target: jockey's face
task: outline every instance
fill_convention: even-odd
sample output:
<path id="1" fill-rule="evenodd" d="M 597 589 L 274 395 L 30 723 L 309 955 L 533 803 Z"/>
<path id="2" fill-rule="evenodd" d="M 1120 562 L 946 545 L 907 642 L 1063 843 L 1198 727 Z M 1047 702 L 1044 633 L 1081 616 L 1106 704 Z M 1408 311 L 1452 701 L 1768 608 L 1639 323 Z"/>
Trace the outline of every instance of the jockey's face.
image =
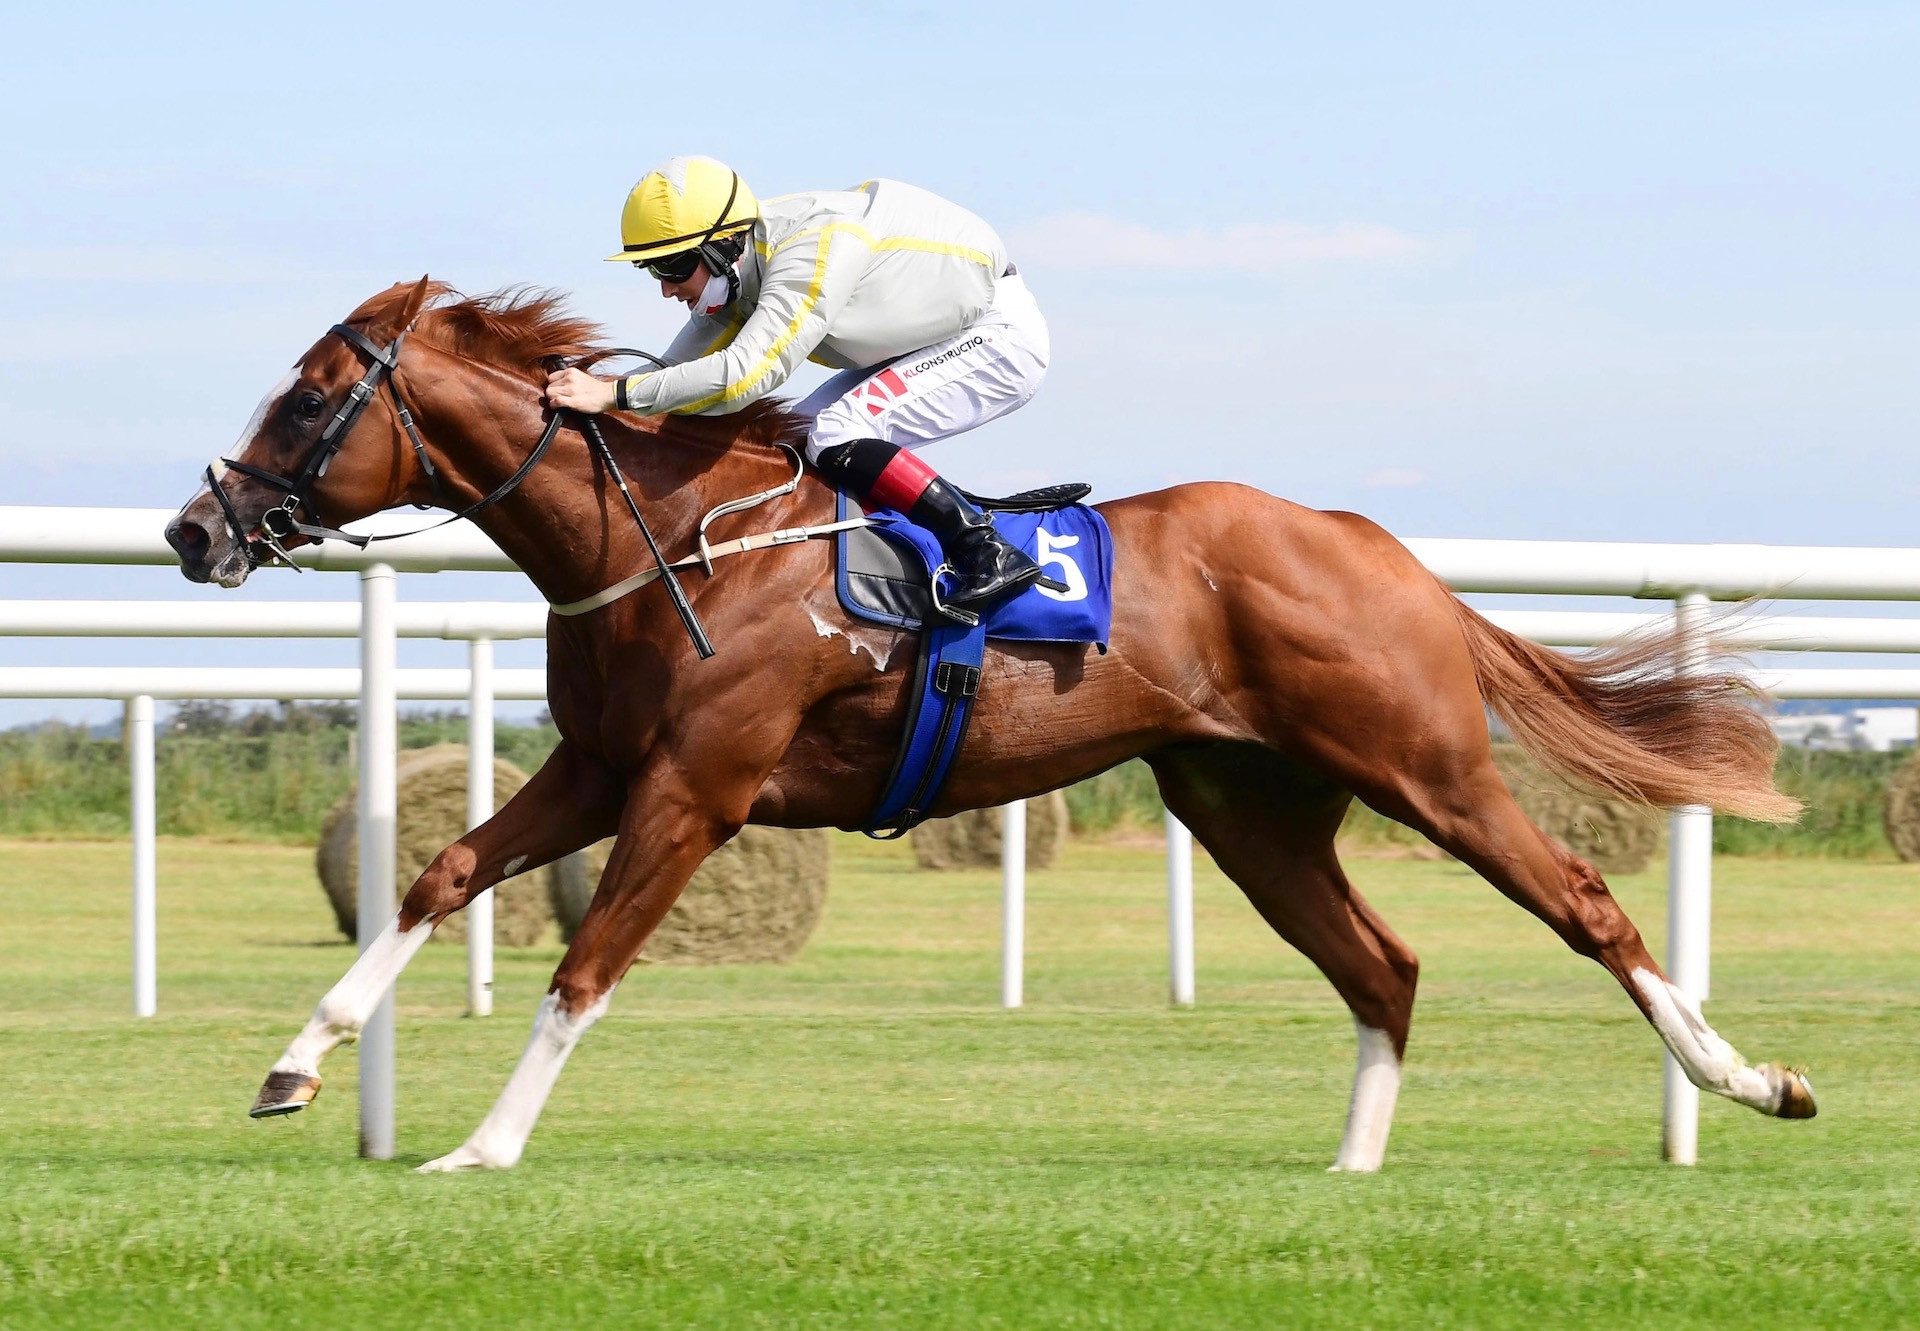
<path id="1" fill-rule="evenodd" d="M 691 309 L 703 293 L 710 276 L 705 263 L 697 264 L 692 274 L 680 282 L 671 282 L 663 278 L 659 280 L 662 297 L 679 300 Z"/>

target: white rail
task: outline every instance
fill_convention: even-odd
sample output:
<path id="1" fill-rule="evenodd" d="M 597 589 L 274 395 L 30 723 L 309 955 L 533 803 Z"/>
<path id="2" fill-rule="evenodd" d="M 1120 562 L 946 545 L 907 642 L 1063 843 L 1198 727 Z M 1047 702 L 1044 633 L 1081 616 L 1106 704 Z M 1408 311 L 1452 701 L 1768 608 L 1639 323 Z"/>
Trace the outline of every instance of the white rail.
<path id="1" fill-rule="evenodd" d="M 1920 619 L 1790 616 L 1735 611 L 1707 621 L 1706 632 L 1716 646 L 1737 651 L 1820 651 L 1858 653 L 1920 653 Z M 1494 611 L 1486 616 L 1500 627 L 1544 645 L 1590 647 L 1628 635 L 1661 631 L 1673 625 L 1671 614 L 1565 611 Z"/>
<path id="2" fill-rule="evenodd" d="M 494 809 L 494 701 L 498 694 L 492 639 L 478 636 L 469 642 L 469 705 L 467 827 L 471 831 L 492 816 Z M 468 1012 L 478 1018 L 492 1014 L 494 891 L 486 891 L 472 898 L 467 906 Z"/>
<path id="3" fill-rule="evenodd" d="M 176 565 L 179 557 L 165 543 L 163 533 L 176 511 L 165 509 L 0 506 L 0 563 Z M 334 541 L 295 550 L 294 561 L 306 568 L 357 571 L 384 565 L 405 572 L 472 571 L 516 571 L 517 567 L 473 524 L 463 521 L 417 536 L 387 541 L 362 549 Z M 388 513 L 348 525 L 354 534 L 408 532 L 438 520 L 430 515 Z"/>
<path id="4" fill-rule="evenodd" d="M 1760 597 L 1795 600 L 1920 600 L 1920 549 L 1712 544 L 1659 544 L 1411 538 L 1404 544 L 1457 592 L 1607 595 L 1666 600 L 1694 590 L 1716 601 Z M 0 506 L 0 562 L 174 565 L 178 560 L 161 535 L 175 510 Z M 362 550 L 332 542 L 295 551 L 297 561 L 308 568 L 359 570 L 381 562 L 401 571 L 512 571 L 515 566 L 476 528 L 465 522 Z M 353 530 L 371 532 L 409 531 L 433 519 L 417 515 L 383 514 L 351 526 Z"/>
<path id="5" fill-rule="evenodd" d="M 360 671 L 353 667 L 116 667 L 0 667 L 0 697 L 55 699 L 127 699 L 143 695 L 156 698 L 265 700 L 354 699 L 360 695 Z M 469 670 L 462 668 L 410 668 L 395 671 L 398 697 L 409 700 L 463 700 L 469 697 Z M 532 668 L 495 671 L 495 696 L 503 700 L 544 701 L 546 672 Z"/>
<path id="6" fill-rule="evenodd" d="M 360 635 L 362 607 L 356 602 L 263 602 L 207 599 L 184 601 L 108 601 L 0 600 L 0 636 L 43 637 L 111 637 L 350 638 Z M 549 607 L 539 602 L 400 603 L 393 608 L 397 637 L 466 640 L 483 637 L 499 640 L 545 637 Z"/>
<path id="7" fill-rule="evenodd" d="M 1024 1003 L 1024 923 L 1025 915 L 1027 806 L 1024 800 L 1009 803 L 1003 810 L 1002 847 L 1002 1007 L 1009 1009 L 1019 1009 Z"/>
<path id="8" fill-rule="evenodd" d="M 357 848 L 356 943 L 362 953 L 385 931 L 395 911 L 397 800 L 397 671 L 393 611 L 396 599 L 395 570 L 376 563 L 361 571 L 362 623 L 359 681 L 359 781 L 357 795 Z M 395 1154 L 395 1035 L 393 994 L 389 988 L 358 1035 L 360 1155 L 385 1161 Z"/>
<path id="9" fill-rule="evenodd" d="M 1413 554 L 1458 592 L 1614 596 L 1671 601 L 1693 591 L 1713 600 L 1920 600 L 1920 548 L 1770 546 L 1718 544 L 1660 544 L 1412 538 L 1404 542 Z"/>

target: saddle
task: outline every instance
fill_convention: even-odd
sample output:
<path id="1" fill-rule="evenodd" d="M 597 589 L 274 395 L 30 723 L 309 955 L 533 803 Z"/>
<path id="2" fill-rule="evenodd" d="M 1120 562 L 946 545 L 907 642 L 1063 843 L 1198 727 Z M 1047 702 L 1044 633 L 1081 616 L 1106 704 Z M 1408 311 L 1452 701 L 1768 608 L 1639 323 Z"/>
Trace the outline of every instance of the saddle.
<path id="1" fill-rule="evenodd" d="M 886 509 L 869 515 L 872 525 L 839 532 L 835 588 L 843 609 L 854 618 L 920 633 L 921 640 L 902 738 L 883 795 L 861 830 L 877 839 L 897 838 L 926 818 L 962 748 L 979 690 L 987 638 L 1094 644 L 1103 653 L 1111 624 L 1112 545 L 1104 517 L 1079 503 L 1091 490 L 1086 484 L 1045 487 L 1002 499 L 966 497 L 993 515 L 1004 537 L 1040 561 L 1062 590 L 1036 586 L 988 608 L 977 625 L 958 625 L 937 612 L 929 586 L 942 557 L 935 537 Z M 844 492 L 838 499 L 838 518 L 847 519 L 850 502 Z"/>
<path id="2" fill-rule="evenodd" d="M 836 577 L 838 595 L 844 609 L 854 617 L 893 627 L 915 630 L 946 622 L 934 609 L 929 565 L 913 541 L 895 532 L 890 524 L 852 529 L 841 534 Z M 1039 514 L 1054 512 L 1077 505 L 1091 493 L 1091 484 L 1065 483 L 1028 490 L 1002 498 L 981 497 L 963 490 L 963 497 L 988 513 Z M 849 497 L 843 493 L 838 496 L 837 520 L 849 517 Z"/>

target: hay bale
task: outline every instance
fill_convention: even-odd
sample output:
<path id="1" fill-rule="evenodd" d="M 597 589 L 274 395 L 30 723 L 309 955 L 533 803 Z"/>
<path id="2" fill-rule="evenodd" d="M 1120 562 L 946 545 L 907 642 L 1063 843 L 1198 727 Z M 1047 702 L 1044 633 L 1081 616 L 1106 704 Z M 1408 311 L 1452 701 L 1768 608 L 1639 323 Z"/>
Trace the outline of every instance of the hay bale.
<path id="1" fill-rule="evenodd" d="M 401 752 L 397 763 L 396 894 L 404 893 L 443 848 L 466 832 L 466 746 L 446 744 Z M 316 855 L 316 868 L 342 934 L 354 940 L 357 920 L 357 790 L 351 790 L 326 814 Z M 537 874 L 507 880 L 495 887 L 495 941 L 507 946 L 530 946 L 549 938 L 553 914 L 544 878 Z M 527 773 L 502 759 L 494 760 L 494 806 L 496 810 L 527 782 Z M 435 939 L 462 943 L 466 936 L 465 914 L 456 912 L 435 930 Z"/>
<path id="2" fill-rule="evenodd" d="M 1542 830 L 1604 873 L 1631 873 L 1646 869 L 1660 845 L 1663 817 L 1658 811 L 1574 788 L 1529 757 L 1515 744 L 1494 745 L 1495 763 L 1521 808 Z"/>
<path id="3" fill-rule="evenodd" d="M 1883 802 L 1883 825 L 1888 840 L 1901 860 L 1909 862 L 1920 861 L 1920 754 L 1899 766 L 1888 779 Z"/>
<path id="4" fill-rule="evenodd" d="M 799 953 L 819 922 L 824 907 L 830 859 L 830 834 L 824 829 L 788 829 L 747 826 L 702 864 L 677 902 L 647 942 L 640 960 L 665 964 L 708 965 L 790 961 Z M 565 940 L 571 940 L 592 899 L 613 845 L 611 838 L 555 863 L 548 876 L 553 911 Z"/>
<path id="5" fill-rule="evenodd" d="M 930 820 L 913 829 L 909 838 L 920 866 L 929 869 L 960 869 L 998 867 L 1001 863 L 1003 814 L 998 807 L 968 811 L 948 818 Z M 1040 870 L 1053 864 L 1068 835 L 1068 810 L 1064 792 L 1055 790 L 1027 801 L 1027 868 Z"/>

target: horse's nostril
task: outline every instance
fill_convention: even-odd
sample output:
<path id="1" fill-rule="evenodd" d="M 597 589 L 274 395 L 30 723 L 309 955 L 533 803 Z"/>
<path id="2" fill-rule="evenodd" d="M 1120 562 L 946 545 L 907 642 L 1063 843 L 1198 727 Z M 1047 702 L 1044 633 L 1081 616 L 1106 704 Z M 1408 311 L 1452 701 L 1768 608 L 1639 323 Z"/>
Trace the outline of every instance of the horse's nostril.
<path id="1" fill-rule="evenodd" d="M 210 537 L 204 528 L 194 521 L 177 520 L 167 528 L 165 535 L 169 543 L 183 559 L 197 562 L 204 559 L 210 547 Z"/>

